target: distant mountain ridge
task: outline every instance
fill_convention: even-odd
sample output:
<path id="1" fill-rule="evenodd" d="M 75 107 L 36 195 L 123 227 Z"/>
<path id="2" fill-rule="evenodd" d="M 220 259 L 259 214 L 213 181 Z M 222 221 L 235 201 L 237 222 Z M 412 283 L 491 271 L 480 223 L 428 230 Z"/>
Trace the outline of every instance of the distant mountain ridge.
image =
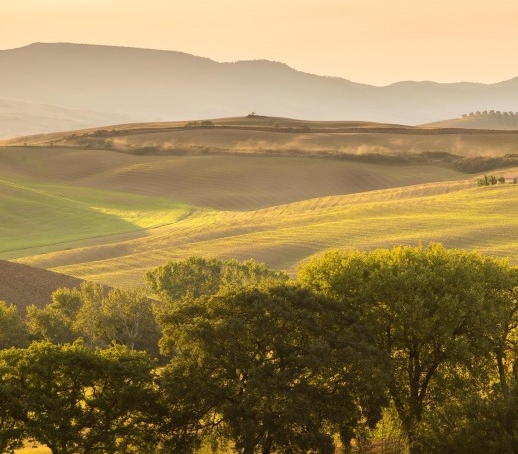
<path id="1" fill-rule="evenodd" d="M 47 105 L 78 111 L 99 112 L 112 118 L 113 122 L 204 119 L 244 115 L 252 111 L 266 115 L 317 120 L 356 120 L 415 125 L 458 117 L 463 113 L 485 109 L 508 111 L 518 111 L 518 77 L 492 85 L 473 83 L 442 84 L 431 82 L 399 82 L 382 88 L 353 82 L 340 78 L 318 76 L 298 71 L 282 63 L 263 60 L 222 63 L 180 52 L 67 43 L 36 43 L 20 48 L 0 51 L 0 98 Z M 20 119 L 25 134 L 43 132 L 34 118 Z M 5 125 L 0 118 L 0 136 L 7 137 Z M 81 125 L 85 127 L 100 125 L 96 123 Z"/>

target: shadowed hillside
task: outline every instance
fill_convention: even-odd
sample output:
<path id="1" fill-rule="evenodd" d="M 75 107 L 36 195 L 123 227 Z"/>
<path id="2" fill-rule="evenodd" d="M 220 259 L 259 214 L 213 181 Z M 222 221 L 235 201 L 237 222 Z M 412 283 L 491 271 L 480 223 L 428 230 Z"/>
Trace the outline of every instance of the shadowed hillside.
<path id="1" fill-rule="evenodd" d="M 230 155 L 212 154 L 194 156 L 144 155 L 119 153 L 111 150 L 91 150 L 68 148 L 7 147 L 0 149 L 0 182 L 6 202 L 24 197 L 51 209 L 67 206 L 69 210 L 57 216 L 89 216 L 82 222 L 85 226 L 108 221 L 107 216 L 112 211 L 156 209 L 157 211 L 172 210 L 174 203 L 219 210 L 250 210 L 269 207 L 323 196 L 348 194 L 436 181 L 453 180 L 463 177 L 461 173 L 433 163 L 405 162 L 376 162 L 375 157 L 368 162 L 345 159 L 325 159 L 302 155 L 234 154 Z M 110 191 L 117 202 L 97 212 L 90 211 L 90 206 L 101 207 L 111 198 L 103 195 L 103 191 Z M 178 217 L 189 209 L 178 206 Z M 115 229 L 129 227 L 120 221 Z M 71 219 L 68 223 L 69 230 L 73 224 Z"/>

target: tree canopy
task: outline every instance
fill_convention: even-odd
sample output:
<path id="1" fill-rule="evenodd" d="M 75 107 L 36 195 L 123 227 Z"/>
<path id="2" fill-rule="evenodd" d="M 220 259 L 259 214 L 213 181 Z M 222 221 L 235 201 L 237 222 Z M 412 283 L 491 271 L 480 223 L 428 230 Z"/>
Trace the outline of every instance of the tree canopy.
<path id="1" fill-rule="evenodd" d="M 151 355 L 158 355 L 159 328 L 155 320 L 151 300 L 147 298 L 144 290 L 140 288 L 130 289 L 107 289 L 100 285 L 85 281 L 78 289 L 58 289 L 52 295 L 52 302 L 42 309 L 30 305 L 27 309 L 28 325 L 31 333 L 37 340 L 45 340 L 59 344 L 71 343 L 81 337 L 89 348 L 99 347 L 103 348 L 115 343 L 127 346 L 131 349 L 148 351 Z"/>
<path id="2" fill-rule="evenodd" d="M 28 337 L 28 331 L 15 305 L 9 305 L 0 299 L 0 349 L 3 349 L 13 347 L 21 347 L 27 345 L 29 340 Z"/>
<path id="3" fill-rule="evenodd" d="M 184 298 L 195 298 L 215 294 L 222 289 L 237 288 L 262 284 L 289 281 L 287 273 L 272 270 L 262 263 L 257 262 L 252 259 L 242 262 L 233 259 L 225 261 L 213 258 L 209 259 L 194 256 L 184 260 L 173 261 L 149 271 L 145 275 L 146 281 L 151 290 L 156 293 L 163 302 L 171 302 L 178 301 Z"/>
<path id="4" fill-rule="evenodd" d="M 340 301 L 347 308 L 360 310 L 362 319 L 377 332 L 376 345 L 391 359 L 392 377 L 388 389 L 408 439 L 411 453 L 420 453 L 419 432 L 429 407 L 443 404 L 466 389 L 470 380 L 486 369 L 482 365 L 496 346 L 489 340 L 496 336 L 513 299 L 511 291 L 515 285 L 514 275 L 508 263 L 492 259 L 473 252 L 449 250 L 438 244 L 432 244 L 427 247 L 401 247 L 373 251 L 369 253 L 331 251 L 313 260 L 300 270 L 299 279 L 303 284 Z"/>
<path id="5" fill-rule="evenodd" d="M 9 395 L 9 400 L 0 403 L 0 413 L 8 416 L 9 425 L 0 428 L 4 448 L 24 436 L 44 444 L 50 448 L 53 454 L 110 453 L 128 452 L 126 447 L 142 445 L 146 439 L 145 423 L 147 410 L 154 400 L 153 396 L 151 374 L 155 364 L 147 355 L 118 346 L 105 350 L 93 351 L 78 343 L 60 346 L 45 342 L 31 344 L 27 349 L 12 349 L 0 351 L 0 393 Z"/>
<path id="6" fill-rule="evenodd" d="M 161 301 L 150 301 L 143 289 L 117 290 L 87 282 L 78 289 L 59 289 L 46 308 L 29 307 L 26 320 L 20 317 L 16 308 L 0 301 L 0 453 L 15 450 L 23 439 L 33 439 L 48 446 L 54 454 L 79 453 L 147 453 L 236 452 L 240 454 L 332 454 L 339 443 L 346 449 L 351 440 L 358 453 L 387 426 L 412 454 L 485 454 L 518 453 L 518 270 L 507 262 L 469 251 L 448 249 L 439 244 L 359 252 L 329 251 L 301 266 L 297 281 L 254 260 L 243 261 L 194 258 L 168 263 L 146 273 L 149 290 Z"/>
<path id="7" fill-rule="evenodd" d="M 192 410 L 201 430 L 210 431 L 216 429 L 234 444 L 237 451 L 243 454 L 254 454 L 258 448 L 263 454 L 276 453 L 334 452 L 333 434 L 340 434 L 344 443 L 349 443 L 357 423 L 363 417 L 373 423 L 377 421 L 384 396 L 384 363 L 368 341 L 367 330 L 359 325 L 354 315 L 345 313 L 337 302 L 295 285 L 282 284 L 272 287 L 235 289 L 204 297 L 185 299 L 160 319 L 163 327 L 162 350 L 174 358 L 166 368 L 167 386 L 172 398 Z"/>

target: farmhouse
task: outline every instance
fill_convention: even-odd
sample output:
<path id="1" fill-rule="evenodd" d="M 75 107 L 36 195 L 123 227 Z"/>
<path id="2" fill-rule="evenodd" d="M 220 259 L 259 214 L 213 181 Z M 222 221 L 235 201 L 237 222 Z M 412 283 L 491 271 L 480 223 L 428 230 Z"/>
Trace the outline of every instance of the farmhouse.
<path id="1" fill-rule="evenodd" d="M 518 173 L 510 173 L 508 174 L 504 174 L 503 176 L 505 180 L 505 183 L 515 184 L 518 183 Z"/>

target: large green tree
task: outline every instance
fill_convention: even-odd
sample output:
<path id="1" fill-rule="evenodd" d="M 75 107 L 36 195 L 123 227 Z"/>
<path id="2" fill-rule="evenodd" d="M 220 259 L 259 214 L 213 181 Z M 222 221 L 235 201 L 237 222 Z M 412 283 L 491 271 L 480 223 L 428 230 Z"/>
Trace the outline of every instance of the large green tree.
<path id="1" fill-rule="evenodd" d="M 278 272 L 269 268 L 265 264 L 257 262 L 252 259 L 241 262 L 234 260 L 221 260 L 214 258 L 205 258 L 193 256 L 181 261 L 171 261 L 146 273 L 146 281 L 151 290 L 156 293 L 163 302 L 172 302 L 179 301 L 183 298 L 197 298 L 201 296 L 213 295 L 223 288 L 237 288 L 256 285 L 267 282 L 285 282 L 290 279 L 285 272 Z"/>
<path id="2" fill-rule="evenodd" d="M 4 301 L 0 300 L 0 349 L 3 349 L 13 347 L 21 347 L 27 345 L 28 341 L 28 332 L 26 326 L 21 318 L 16 306 L 12 305 L 8 305 Z"/>
<path id="3" fill-rule="evenodd" d="M 162 350 L 173 358 L 162 374 L 162 388 L 183 415 L 193 432 L 218 434 L 233 443 L 236 451 L 243 454 L 296 453 L 316 452 L 325 454 L 334 452 L 334 435 L 340 435 L 344 443 L 349 443 L 358 422 L 364 418 L 373 423 L 377 420 L 384 397 L 384 364 L 368 339 L 368 331 L 338 302 L 292 284 L 222 290 L 216 294 L 198 298 L 185 298 L 160 316 L 163 327 Z"/>
<path id="4" fill-rule="evenodd" d="M 431 454 L 447 452 L 454 454 L 518 454 L 518 269 L 513 269 L 514 280 L 506 294 L 503 316 L 488 340 L 491 346 L 492 353 L 486 366 L 489 373 L 485 380 L 478 383 L 475 392 L 465 392 L 442 407 L 433 410 L 431 421 L 427 426 L 423 437 L 426 451 Z"/>
<path id="5" fill-rule="evenodd" d="M 20 388 L 17 383 L 13 383 L 13 378 L 17 376 L 13 371 L 12 366 L 8 361 L 4 361 L 3 357 L 8 350 L 4 350 L 0 352 L 0 452 L 3 453 L 11 452 L 15 449 L 21 447 L 25 434 L 25 429 L 22 421 L 24 413 L 22 401 L 20 394 Z"/>
<path id="6" fill-rule="evenodd" d="M 90 282 L 85 282 L 77 289 L 70 289 L 64 288 L 56 290 L 52 295 L 52 302 L 46 307 L 41 309 L 34 306 L 27 307 L 28 325 L 32 334 L 38 339 L 61 344 L 70 343 L 81 337 L 90 348 L 100 347 L 104 348 L 113 343 L 124 345 L 132 349 L 148 351 L 151 355 L 158 355 L 159 328 L 154 317 L 151 300 L 146 297 L 144 290 L 140 288 L 130 289 L 108 289 L 98 284 Z"/>
<path id="7" fill-rule="evenodd" d="M 487 372 L 487 361 L 496 346 L 494 341 L 508 311 L 513 285 L 514 274 L 508 264 L 473 252 L 447 249 L 437 243 L 425 247 L 400 247 L 376 250 L 369 253 L 331 251 L 313 260 L 300 270 L 299 279 L 303 284 L 339 301 L 348 309 L 360 310 L 362 319 L 377 333 L 377 345 L 390 359 L 392 366 L 392 378 L 389 384 L 390 394 L 407 437 L 411 454 L 421 452 L 419 433 L 432 407 L 440 406 L 469 390 L 477 391 L 472 384 L 480 373 Z"/>
<path id="8" fill-rule="evenodd" d="M 136 352 L 120 346 L 94 351 L 78 343 L 59 346 L 46 342 L 35 342 L 26 349 L 11 349 L 0 352 L 1 393 L 9 391 L 9 399 L 0 405 L 0 416 L 7 415 L 11 425 L 5 427 L 4 438 L 10 437 L 11 443 L 19 439 L 24 435 L 48 446 L 54 454 L 154 452 L 153 449 L 146 450 L 153 439 L 149 424 L 153 419 L 155 397 L 152 372 L 155 364 L 145 353 Z"/>

